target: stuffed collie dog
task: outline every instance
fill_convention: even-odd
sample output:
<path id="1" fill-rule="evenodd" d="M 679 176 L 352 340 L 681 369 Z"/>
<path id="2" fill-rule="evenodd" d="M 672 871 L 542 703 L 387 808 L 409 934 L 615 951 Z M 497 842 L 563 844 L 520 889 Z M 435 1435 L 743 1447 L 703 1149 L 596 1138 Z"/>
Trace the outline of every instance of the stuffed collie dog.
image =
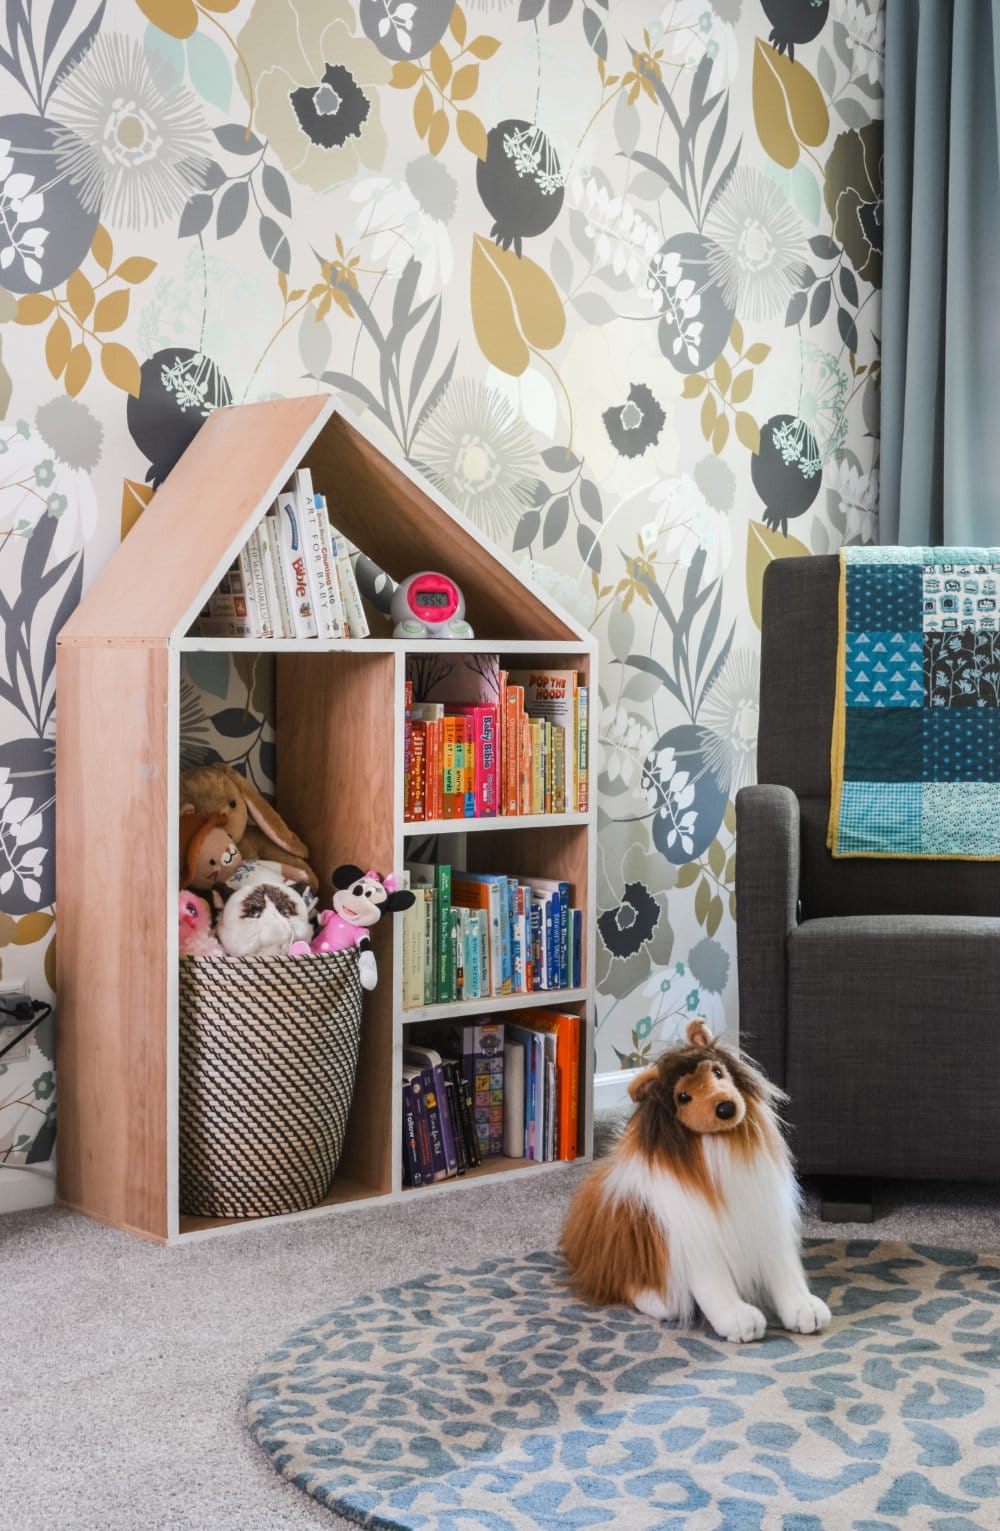
<path id="1" fill-rule="evenodd" d="M 799 1253 L 799 1198 L 790 1158 L 773 1106 L 781 1095 L 755 1069 L 715 1044 L 704 1022 L 696 1019 L 687 1026 L 687 1043 L 668 1052 L 629 1085 L 636 1109 L 612 1154 L 579 1187 L 569 1208 L 560 1243 L 579 1295 L 601 1304 L 628 1304 L 656 1319 L 689 1322 L 698 1308 L 721 1338 L 740 1343 L 763 1337 L 767 1320 L 756 1303 L 769 1302 L 785 1329 L 812 1334 L 830 1323 L 830 1309 L 808 1291 Z"/>

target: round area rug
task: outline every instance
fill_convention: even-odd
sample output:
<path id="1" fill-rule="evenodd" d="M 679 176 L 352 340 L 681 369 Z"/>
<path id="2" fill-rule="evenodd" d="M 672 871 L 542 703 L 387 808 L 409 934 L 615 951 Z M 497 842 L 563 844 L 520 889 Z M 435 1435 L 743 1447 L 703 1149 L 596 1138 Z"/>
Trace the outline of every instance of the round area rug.
<path id="1" fill-rule="evenodd" d="M 278 1471 L 329 1508 L 369 1526 L 437 1531 L 578 1531 L 587 1527 L 700 1531 L 985 1531 L 1000 1524 L 1000 1260 L 963 1251 L 862 1241 L 808 1243 L 804 1258 L 811 1286 L 833 1308 L 834 1324 L 819 1337 L 769 1330 L 763 1341 L 743 1346 L 722 1343 L 708 1330 L 667 1327 L 627 1309 L 593 1309 L 566 1294 L 560 1259 L 545 1252 L 432 1275 L 358 1299 L 294 1333 L 263 1365 L 248 1390 L 250 1428 Z"/>

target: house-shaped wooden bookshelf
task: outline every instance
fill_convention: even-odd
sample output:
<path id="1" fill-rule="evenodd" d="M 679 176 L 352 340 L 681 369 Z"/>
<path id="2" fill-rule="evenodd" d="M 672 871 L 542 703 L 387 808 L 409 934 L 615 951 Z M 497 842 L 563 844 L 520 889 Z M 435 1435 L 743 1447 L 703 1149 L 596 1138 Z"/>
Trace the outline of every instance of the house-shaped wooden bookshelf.
<path id="1" fill-rule="evenodd" d="M 177 932 L 180 676 L 187 652 L 255 649 L 271 657 L 275 673 L 276 806 L 307 842 L 321 876 L 342 861 L 399 870 L 414 835 L 464 836 L 442 842 L 441 860 L 459 854 L 468 869 L 565 878 L 584 912 L 583 983 L 558 994 L 558 1004 L 581 1015 L 579 1157 L 591 1153 L 595 813 L 403 824 L 402 723 L 406 657 L 440 645 L 373 636 L 365 640 L 207 639 L 195 636 L 198 613 L 255 526 L 298 466 L 307 465 L 340 531 L 397 580 L 420 569 L 444 569 L 460 584 L 476 639 L 461 642 L 462 652 L 498 652 L 511 665 L 573 668 L 586 676 L 596 704 L 596 645 L 591 635 L 518 574 L 512 563 L 401 459 L 376 442 L 338 398 L 325 395 L 222 408 L 211 415 L 63 629 L 58 639 L 57 785 L 59 1196 L 63 1205 L 158 1241 L 183 1240 L 244 1222 L 181 1217 L 177 1199 Z M 403 1011 L 401 1003 L 401 933 L 381 935 L 379 986 L 366 997 L 358 1077 L 342 1160 L 329 1198 L 305 1218 L 365 1200 L 435 1194 L 497 1172 L 532 1174 L 550 1166 L 490 1159 L 474 1174 L 414 1192 L 402 1188 L 400 1076 L 405 1027 L 419 1020 L 481 1016 L 530 1003 L 534 996 Z"/>

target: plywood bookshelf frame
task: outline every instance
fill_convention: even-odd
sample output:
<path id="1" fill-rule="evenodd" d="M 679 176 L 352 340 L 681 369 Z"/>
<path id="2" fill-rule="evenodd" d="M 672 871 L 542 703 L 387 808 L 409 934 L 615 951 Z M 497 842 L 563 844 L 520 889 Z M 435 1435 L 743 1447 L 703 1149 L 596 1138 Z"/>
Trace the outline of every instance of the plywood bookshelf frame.
<path id="1" fill-rule="evenodd" d="M 419 1021 L 504 1011 L 546 1001 L 575 1009 L 582 1017 L 579 1157 L 592 1155 L 596 813 L 413 825 L 403 824 L 402 722 L 406 656 L 436 647 L 379 636 L 350 641 L 202 639 L 192 632 L 205 599 L 296 467 L 307 464 L 340 529 L 396 578 L 421 567 L 444 567 L 460 582 L 477 636 L 460 649 L 574 667 L 586 675 L 596 703 L 596 643 L 589 633 L 521 577 L 514 565 L 334 396 L 240 405 L 213 412 L 65 626 L 58 639 L 57 785 L 59 1200 L 89 1216 L 159 1242 L 176 1242 L 287 1220 L 182 1218 L 178 1207 L 177 929 L 180 677 L 188 653 L 261 651 L 275 666 L 276 804 L 306 840 L 321 876 L 340 860 L 399 868 L 411 841 L 435 834 L 443 838 L 439 855 L 470 867 L 566 877 L 584 910 L 584 985 L 561 994 L 402 1010 L 401 920 L 377 935 L 380 985 L 366 998 L 358 1081 L 342 1159 L 328 1202 L 293 1218 L 318 1217 L 353 1205 L 435 1194 L 496 1174 L 536 1175 L 556 1166 L 492 1159 L 480 1171 L 415 1192 L 402 1187 L 400 1074 L 405 1030 Z"/>

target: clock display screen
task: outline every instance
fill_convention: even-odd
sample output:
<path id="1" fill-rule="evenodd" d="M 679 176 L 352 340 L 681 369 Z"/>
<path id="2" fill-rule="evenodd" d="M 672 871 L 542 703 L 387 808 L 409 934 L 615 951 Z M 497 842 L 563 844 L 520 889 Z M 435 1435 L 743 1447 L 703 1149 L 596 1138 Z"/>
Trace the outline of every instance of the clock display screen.
<path id="1" fill-rule="evenodd" d="M 448 607 L 451 603 L 451 599 L 448 593 L 443 591 L 416 591 L 414 598 L 414 604 L 419 607 Z"/>

